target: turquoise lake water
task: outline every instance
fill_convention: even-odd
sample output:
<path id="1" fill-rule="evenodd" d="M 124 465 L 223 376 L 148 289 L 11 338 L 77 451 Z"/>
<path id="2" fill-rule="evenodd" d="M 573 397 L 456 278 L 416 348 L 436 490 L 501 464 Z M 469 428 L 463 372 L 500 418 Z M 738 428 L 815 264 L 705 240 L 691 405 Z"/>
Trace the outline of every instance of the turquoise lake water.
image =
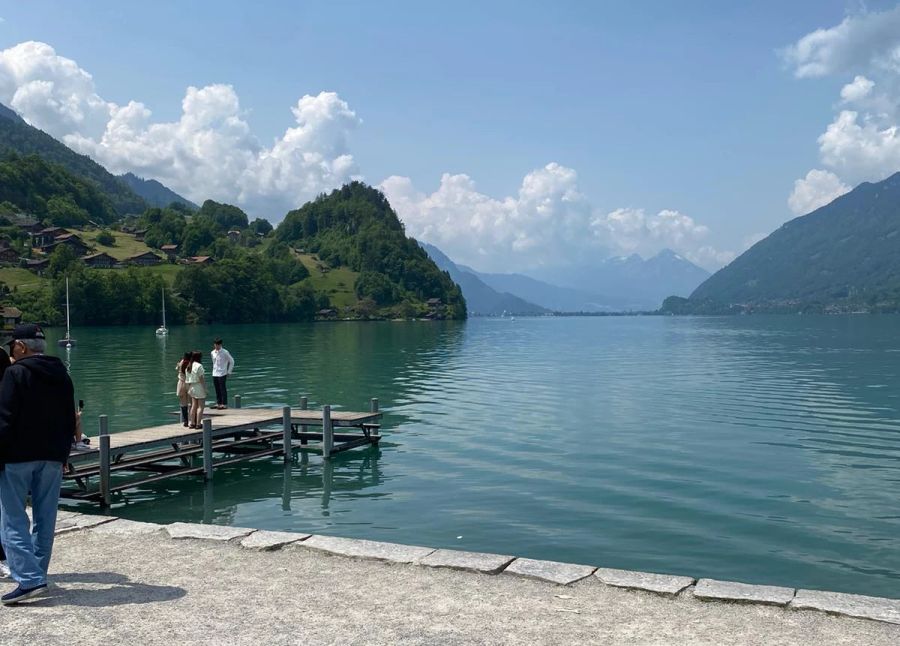
<path id="1" fill-rule="evenodd" d="M 344 409 L 367 410 L 369 397 L 378 397 L 385 414 L 382 446 L 346 453 L 325 464 L 315 453 L 286 467 L 280 460 L 250 462 L 216 471 L 211 485 L 198 478 L 175 479 L 130 492 L 113 507 L 115 515 L 158 522 L 195 521 L 317 533 L 544 558 L 622 568 L 900 597 L 900 317 L 750 317 L 720 318 L 653 317 L 474 319 L 467 322 L 403 322 L 193 327 L 173 328 L 168 339 L 156 339 L 152 329 L 102 328 L 73 330 L 79 345 L 70 352 L 54 348 L 70 365 L 78 397 L 85 400 L 85 428 L 95 436 L 97 414 L 109 413 L 113 432 L 171 421 L 176 408 L 174 366 L 185 348 L 209 350 L 213 336 L 221 335 L 238 363 L 228 388 L 248 405 L 296 405 L 302 392 L 314 407 L 329 403 Z"/>

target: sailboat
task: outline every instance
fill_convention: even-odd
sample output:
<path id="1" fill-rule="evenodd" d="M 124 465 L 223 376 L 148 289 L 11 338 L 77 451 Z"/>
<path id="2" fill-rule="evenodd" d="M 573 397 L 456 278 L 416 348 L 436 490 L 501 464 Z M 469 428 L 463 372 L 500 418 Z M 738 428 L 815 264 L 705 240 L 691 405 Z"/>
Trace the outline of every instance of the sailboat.
<path id="1" fill-rule="evenodd" d="M 156 330 L 155 334 L 158 336 L 165 336 L 169 333 L 166 326 L 165 307 L 165 299 L 164 286 L 162 289 L 162 325 L 158 328 Z"/>
<path id="2" fill-rule="evenodd" d="M 76 344 L 76 340 L 71 337 L 70 328 L 70 318 L 69 295 L 69 286 L 68 277 L 66 277 L 66 336 L 62 339 L 58 340 L 58 345 L 61 347 L 71 348 Z"/>

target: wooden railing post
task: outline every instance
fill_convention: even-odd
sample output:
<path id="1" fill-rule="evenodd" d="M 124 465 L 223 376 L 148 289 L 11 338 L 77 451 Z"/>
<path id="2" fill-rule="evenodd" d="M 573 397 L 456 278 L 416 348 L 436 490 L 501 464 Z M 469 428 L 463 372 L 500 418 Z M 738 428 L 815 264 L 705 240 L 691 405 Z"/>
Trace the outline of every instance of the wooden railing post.
<path id="1" fill-rule="evenodd" d="M 291 461 L 292 457 L 292 437 L 291 414 L 291 410 L 290 406 L 285 406 L 283 409 L 283 438 L 284 462 L 287 463 Z"/>
<path id="2" fill-rule="evenodd" d="M 209 417 L 202 420 L 202 437 L 203 459 L 203 465 L 204 479 L 208 481 L 213 479 L 212 445 L 212 421 Z"/>
<path id="3" fill-rule="evenodd" d="M 333 430 L 331 416 L 331 406 L 326 404 L 323 408 L 323 438 L 322 442 L 323 452 L 323 458 L 330 458 L 330 454 L 333 447 L 334 438 L 333 437 Z"/>
<path id="4" fill-rule="evenodd" d="M 103 507 L 108 507 L 111 501 L 110 482 L 110 467 L 111 463 L 110 446 L 110 440 L 107 415 L 100 415 L 99 420 L 99 453 L 100 485 L 101 503 Z"/>

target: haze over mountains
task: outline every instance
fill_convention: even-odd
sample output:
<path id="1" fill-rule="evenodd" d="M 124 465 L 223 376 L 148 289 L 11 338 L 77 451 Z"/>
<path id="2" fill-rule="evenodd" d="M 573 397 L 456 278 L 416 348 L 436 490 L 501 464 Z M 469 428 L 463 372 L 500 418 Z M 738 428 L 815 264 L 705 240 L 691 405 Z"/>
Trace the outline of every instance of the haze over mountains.
<path id="1" fill-rule="evenodd" d="M 657 309 L 665 297 L 674 293 L 688 294 L 710 274 L 670 250 L 665 250 L 647 261 L 635 255 L 625 258 L 611 258 L 591 267 L 580 267 L 545 272 L 556 277 L 557 283 L 553 283 L 518 273 L 485 273 L 463 265 L 457 265 L 433 245 L 422 244 L 437 265 L 447 271 L 461 287 L 473 313 L 495 315 L 503 312 L 527 314 L 543 311 L 574 312 L 648 311 Z"/>
<path id="2" fill-rule="evenodd" d="M 878 183 L 864 183 L 826 205 L 786 223 L 700 285 L 688 299 L 667 299 L 665 310 L 675 313 L 708 313 L 741 311 L 900 311 L 900 172 Z"/>

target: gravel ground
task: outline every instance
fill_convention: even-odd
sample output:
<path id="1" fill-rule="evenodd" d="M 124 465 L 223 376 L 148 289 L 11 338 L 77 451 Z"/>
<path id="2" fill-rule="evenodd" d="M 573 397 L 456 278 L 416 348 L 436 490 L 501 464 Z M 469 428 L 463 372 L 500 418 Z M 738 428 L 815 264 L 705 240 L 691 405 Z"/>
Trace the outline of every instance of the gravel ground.
<path id="1" fill-rule="evenodd" d="M 138 644 L 266 644 L 734 644 L 900 644 L 900 626 L 766 606 L 702 602 L 686 594 L 674 599 L 604 586 L 593 577 L 568 587 L 506 575 L 495 576 L 331 556 L 297 546 L 262 553 L 233 543 L 170 539 L 163 533 L 119 536 L 82 530 L 58 536 L 51 571 L 53 589 L 47 597 L 20 606 L 0 608 L 0 640 L 1 644 Z"/>

